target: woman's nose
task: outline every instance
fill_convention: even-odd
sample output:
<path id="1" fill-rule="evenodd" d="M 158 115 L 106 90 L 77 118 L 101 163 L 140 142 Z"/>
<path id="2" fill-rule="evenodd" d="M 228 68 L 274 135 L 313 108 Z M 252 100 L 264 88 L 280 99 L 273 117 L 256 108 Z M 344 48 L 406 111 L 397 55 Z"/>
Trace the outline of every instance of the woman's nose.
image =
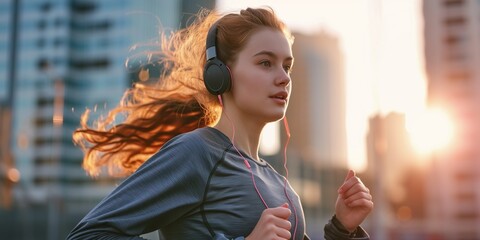
<path id="1" fill-rule="evenodd" d="M 283 66 L 280 71 L 279 69 L 279 73 L 277 77 L 276 84 L 280 85 L 284 85 L 287 86 L 290 82 L 291 81 L 290 74 L 283 69 Z"/>

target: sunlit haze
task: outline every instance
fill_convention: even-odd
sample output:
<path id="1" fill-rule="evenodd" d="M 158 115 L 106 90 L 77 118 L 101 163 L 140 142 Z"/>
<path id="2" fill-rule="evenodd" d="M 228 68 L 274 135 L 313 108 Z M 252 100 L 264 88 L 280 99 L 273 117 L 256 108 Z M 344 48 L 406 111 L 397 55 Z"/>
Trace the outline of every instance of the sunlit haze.
<path id="1" fill-rule="evenodd" d="M 417 0 L 387 1 L 383 0 L 305 0 L 289 1 L 267 0 L 244 0 L 240 1 L 224 0 L 217 0 L 217 9 L 221 11 L 234 11 L 247 7 L 269 6 L 273 8 L 281 19 L 285 21 L 292 31 L 309 34 L 323 31 L 338 38 L 345 58 L 347 105 L 347 117 L 346 122 L 349 166 L 358 171 L 364 170 L 366 166 L 366 136 L 369 117 L 377 113 L 387 113 L 393 111 L 412 116 L 425 111 L 425 76 L 423 62 L 423 24 L 421 18 L 421 2 Z"/>
<path id="2" fill-rule="evenodd" d="M 260 153 L 264 155 L 273 155 L 278 152 L 279 152 L 281 148 L 280 143 L 279 124 L 278 121 L 273 123 L 267 124 L 262 133 L 261 141 L 260 146 Z"/>
<path id="3" fill-rule="evenodd" d="M 423 155 L 432 153 L 437 150 L 441 150 L 451 141 L 455 131 L 455 127 L 453 123 L 446 113 L 440 109 L 430 109 L 421 114 L 408 117 L 406 126 L 411 138 L 413 146 L 418 153 Z"/>

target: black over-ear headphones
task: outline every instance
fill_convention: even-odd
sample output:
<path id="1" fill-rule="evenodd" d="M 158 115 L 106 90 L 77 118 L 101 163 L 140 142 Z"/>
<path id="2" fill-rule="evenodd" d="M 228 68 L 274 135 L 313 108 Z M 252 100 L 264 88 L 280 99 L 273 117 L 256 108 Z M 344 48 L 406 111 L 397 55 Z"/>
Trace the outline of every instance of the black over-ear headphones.
<path id="1" fill-rule="evenodd" d="M 227 65 L 217 58 L 216 48 L 216 44 L 217 26 L 218 22 L 215 22 L 209 30 L 206 41 L 206 62 L 203 75 L 205 85 L 207 89 L 211 94 L 216 95 L 220 95 L 227 91 L 229 91 L 231 86 L 231 78 L 230 71 Z"/>

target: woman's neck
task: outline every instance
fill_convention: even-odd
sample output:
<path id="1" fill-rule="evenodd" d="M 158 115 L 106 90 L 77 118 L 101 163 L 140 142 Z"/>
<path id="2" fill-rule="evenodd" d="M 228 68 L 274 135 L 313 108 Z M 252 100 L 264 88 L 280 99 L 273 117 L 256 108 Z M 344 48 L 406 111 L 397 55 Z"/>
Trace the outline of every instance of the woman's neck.
<path id="1" fill-rule="evenodd" d="M 260 160 L 258 154 L 260 135 L 264 126 L 264 124 L 253 123 L 252 121 L 244 120 L 237 117 L 231 116 L 227 116 L 223 113 L 219 121 L 214 127 L 226 135 L 230 139 L 237 149 L 241 150 L 248 154 L 249 156 L 258 161 Z"/>

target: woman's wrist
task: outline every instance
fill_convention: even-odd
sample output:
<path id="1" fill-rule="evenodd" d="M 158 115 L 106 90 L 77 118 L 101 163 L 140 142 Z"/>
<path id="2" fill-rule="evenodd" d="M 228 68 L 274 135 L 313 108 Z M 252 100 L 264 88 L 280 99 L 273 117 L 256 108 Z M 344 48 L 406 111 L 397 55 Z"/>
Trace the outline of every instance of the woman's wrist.
<path id="1" fill-rule="evenodd" d="M 326 240 L 354 240 L 352 239 L 359 240 L 369 240 L 370 238 L 368 234 L 362 227 L 358 226 L 352 231 L 348 231 L 339 219 L 334 215 L 324 227 L 325 237 Z"/>
<path id="2" fill-rule="evenodd" d="M 348 234 L 349 235 L 354 236 L 356 234 L 358 227 L 358 226 L 353 227 L 355 228 L 348 228 L 338 219 L 336 215 L 335 214 L 332 218 L 332 224 L 338 229 L 343 232 Z"/>

